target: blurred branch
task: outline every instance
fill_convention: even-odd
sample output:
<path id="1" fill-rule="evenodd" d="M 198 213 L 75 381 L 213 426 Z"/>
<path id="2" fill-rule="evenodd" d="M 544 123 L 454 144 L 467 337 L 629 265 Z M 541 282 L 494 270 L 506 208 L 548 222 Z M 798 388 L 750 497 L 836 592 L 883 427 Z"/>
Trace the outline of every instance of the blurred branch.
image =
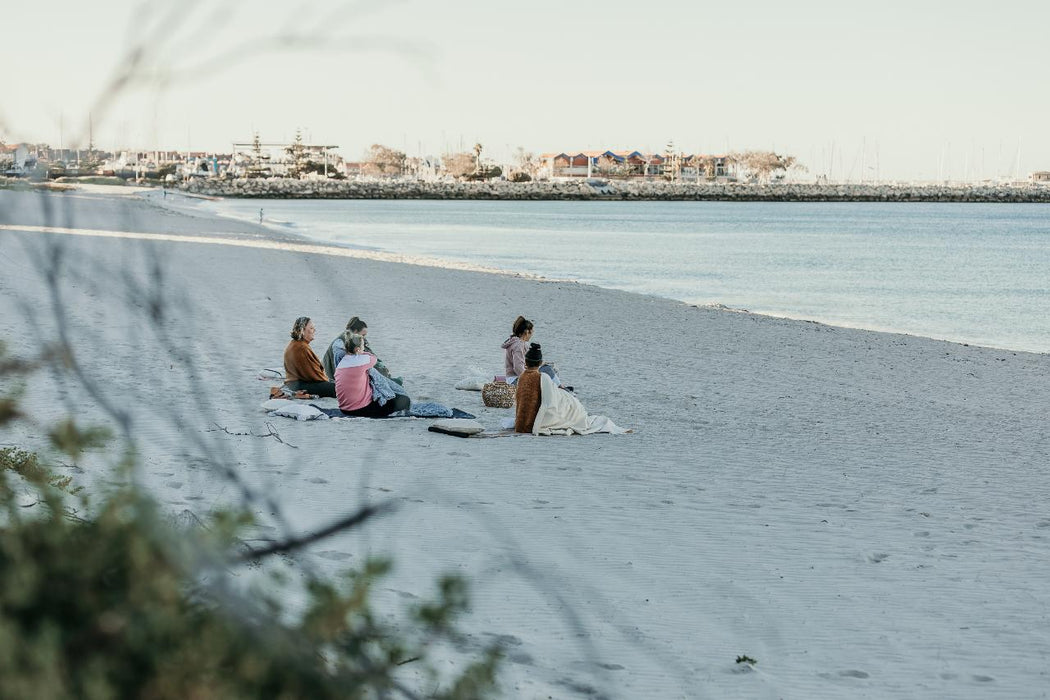
<path id="1" fill-rule="evenodd" d="M 240 561 L 255 561 L 274 554 L 292 552 L 361 524 L 374 517 L 392 512 L 397 508 L 391 500 L 377 505 L 366 506 L 354 513 L 338 520 L 327 526 L 307 536 L 289 539 L 272 545 L 263 549 L 252 550 L 243 556 Z"/>

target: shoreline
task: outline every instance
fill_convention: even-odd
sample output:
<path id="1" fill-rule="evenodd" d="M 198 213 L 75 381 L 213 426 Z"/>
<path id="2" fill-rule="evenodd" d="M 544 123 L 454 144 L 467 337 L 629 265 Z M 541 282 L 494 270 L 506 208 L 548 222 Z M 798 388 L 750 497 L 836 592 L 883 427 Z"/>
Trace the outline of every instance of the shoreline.
<path id="1" fill-rule="evenodd" d="M 463 260 L 410 254 L 330 240 L 302 232 L 301 221 L 263 223 L 262 227 L 278 235 L 300 240 L 307 244 L 318 246 L 318 253 L 324 248 L 354 251 L 350 256 L 448 269 L 473 271 L 511 276 L 550 282 L 567 282 L 595 287 L 601 289 L 637 294 L 695 307 L 751 314 L 770 318 L 815 323 L 830 327 L 868 331 L 948 342 L 964 346 L 971 346 L 1011 352 L 1020 352 L 1041 355 L 1050 354 L 1050 350 L 1038 349 L 977 341 L 958 336 L 932 334 L 919 330 L 895 327 L 891 324 L 872 324 L 852 323 L 831 317 L 821 317 L 798 315 L 775 309 L 754 309 L 750 306 L 731 306 L 718 301 L 696 301 L 654 293 L 639 292 L 623 287 L 599 284 L 573 277 L 553 277 L 542 273 L 490 267 Z M 145 199 L 155 206 L 196 215 L 203 213 L 243 224 L 256 225 L 250 217 L 238 216 L 231 212 L 215 209 L 204 212 L 195 209 L 180 207 L 170 199 L 162 201 L 147 194 Z M 197 197 L 183 192 L 172 192 L 178 196 Z"/>
<path id="2" fill-rule="evenodd" d="M 592 179 L 588 180 L 512 183 L 504 181 L 486 182 L 458 182 L 333 180 L 245 179 L 230 180 L 202 179 L 180 183 L 176 188 L 186 193 L 214 197 L 261 199 L 394 199 L 552 201 L 706 201 L 777 202 L 942 202 L 965 203 L 1050 203 L 1050 186 L 1032 184 L 1020 185 L 977 185 L 955 186 L 944 185 L 788 184 L 741 184 L 641 182 Z"/>

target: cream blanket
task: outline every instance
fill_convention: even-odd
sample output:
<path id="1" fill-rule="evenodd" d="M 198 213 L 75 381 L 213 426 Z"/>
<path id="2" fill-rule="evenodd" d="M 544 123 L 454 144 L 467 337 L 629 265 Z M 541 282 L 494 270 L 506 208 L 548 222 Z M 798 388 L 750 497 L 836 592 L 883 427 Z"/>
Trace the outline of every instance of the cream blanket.
<path id="1" fill-rule="evenodd" d="M 589 416 L 579 400 L 574 395 L 558 388 L 548 375 L 541 373 L 541 403 L 533 428 L 533 435 L 549 435 L 589 434 L 601 432 L 619 434 L 631 432 L 614 424 L 607 416 Z"/>

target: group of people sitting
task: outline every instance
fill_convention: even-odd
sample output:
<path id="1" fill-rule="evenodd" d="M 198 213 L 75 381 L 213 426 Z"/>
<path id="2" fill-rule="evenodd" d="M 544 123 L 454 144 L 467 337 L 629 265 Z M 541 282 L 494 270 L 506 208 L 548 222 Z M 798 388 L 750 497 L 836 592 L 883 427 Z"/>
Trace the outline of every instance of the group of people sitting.
<path id="1" fill-rule="evenodd" d="M 344 415 L 375 418 L 381 418 L 411 408 L 411 400 L 402 388 L 402 377 L 391 377 L 390 371 L 374 353 L 367 340 L 368 325 L 355 315 L 347 324 L 345 330 L 328 345 L 322 360 L 314 352 L 310 345 L 318 332 L 314 323 L 309 317 L 299 317 L 293 324 L 290 341 L 284 352 L 285 388 L 336 399 Z M 508 383 L 515 385 L 516 407 L 515 432 L 532 432 L 545 385 L 548 392 L 559 390 L 573 392 L 573 387 L 563 385 L 554 367 L 543 362 L 541 345 L 530 342 L 534 332 L 534 323 L 519 315 L 512 325 L 512 335 L 500 346 L 505 352 L 505 376 Z"/>
<path id="2" fill-rule="evenodd" d="M 321 362 L 310 346 L 316 335 L 316 327 L 310 317 L 296 318 L 291 331 L 291 340 L 284 352 L 285 387 L 293 391 L 301 391 L 320 396 L 336 398 L 343 413 L 352 416 L 380 418 L 411 408 L 411 400 L 402 388 L 403 380 L 399 377 L 392 378 L 388 369 L 376 356 L 367 342 L 368 325 L 356 316 L 350 319 L 345 330 L 330 343 Z"/>

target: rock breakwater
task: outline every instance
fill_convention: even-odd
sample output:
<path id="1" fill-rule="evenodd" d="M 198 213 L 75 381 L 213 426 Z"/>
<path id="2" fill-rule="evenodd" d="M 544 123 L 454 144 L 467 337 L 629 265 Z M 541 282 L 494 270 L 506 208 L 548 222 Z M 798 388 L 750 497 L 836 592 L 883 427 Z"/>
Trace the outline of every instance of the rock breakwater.
<path id="1" fill-rule="evenodd" d="M 411 199 L 530 200 L 697 201 L 924 202 L 1031 202 L 1050 203 L 1050 186 L 1029 184 L 999 185 L 792 184 L 680 183 L 601 180 L 513 183 L 504 181 L 486 182 L 459 182 L 398 180 L 199 179 L 179 185 L 184 192 L 209 196 L 253 198 Z"/>

